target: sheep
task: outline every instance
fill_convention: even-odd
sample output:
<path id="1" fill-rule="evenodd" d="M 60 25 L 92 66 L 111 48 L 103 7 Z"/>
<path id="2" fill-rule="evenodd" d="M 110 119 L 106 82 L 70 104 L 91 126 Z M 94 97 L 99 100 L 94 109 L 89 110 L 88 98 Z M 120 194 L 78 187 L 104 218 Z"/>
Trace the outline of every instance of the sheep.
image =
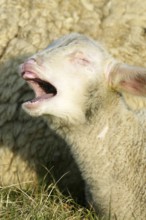
<path id="1" fill-rule="evenodd" d="M 94 38 L 99 41 L 102 39 L 112 55 L 124 62 L 133 63 L 137 65 L 145 65 L 146 46 L 145 41 L 146 32 L 145 29 L 145 18 L 146 4 L 140 0 L 135 1 L 127 0 L 118 1 L 114 0 L 89 0 L 83 1 L 77 0 L 72 2 L 68 1 L 53 0 L 47 1 L 34 0 L 30 1 L 23 0 L 7 1 L 2 0 L 0 6 L 1 35 L 0 40 L 0 186 L 20 186 L 26 189 L 28 186 L 33 187 L 50 172 L 60 185 L 62 190 L 67 190 L 74 191 L 78 197 L 83 188 L 83 183 L 65 142 L 57 135 L 57 137 L 41 118 L 34 119 L 24 113 L 21 109 L 20 104 L 32 96 L 32 93 L 26 84 L 17 74 L 17 67 L 25 58 L 30 56 L 40 49 L 44 48 L 54 39 L 71 31 L 75 31 L 80 32 Z M 47 175 L 48 179 L 50 183 L 50 175 Z"/>
<path id="2" fill-rule="evenodd" d="M 81 34 L 74 33 L 64 36 L 55 41 L 46 48 L 32 56 L 28 59 L 20 66 L 19 71 L 23 79 L 27 81 L 31 88 L 34 90 L 35 96 L 32 100 L 23 103 L 22 108 L 30 115 L 36 117 L 43 116 L 47 122 L 49 126 L 67 142 L 82 174 L 82 176 L 86 184 L 86 191 L 87 199 L 93 206 L 100 216 L 107 216 L 111 215 L 111 219 L 126 220 L 131 220 L 133 219 L 142 220 L 146 219 L 146 148 L 145 144 L 146 130 L 146 101 L 145 97 L 146 93 L 146 69 L 141 67 L 133 66 L 124 63 L 115 59 L 105 50 L 101 44 Z"/>

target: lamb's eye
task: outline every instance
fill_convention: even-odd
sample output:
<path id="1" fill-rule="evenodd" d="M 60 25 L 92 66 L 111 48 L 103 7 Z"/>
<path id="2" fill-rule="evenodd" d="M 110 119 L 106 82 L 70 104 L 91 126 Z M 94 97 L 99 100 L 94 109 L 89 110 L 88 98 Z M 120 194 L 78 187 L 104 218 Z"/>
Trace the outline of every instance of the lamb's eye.
<path id="1" fill-rule="evenodd" d="M 84 58 L 80 58 L 79 61 L 79 63 L 85 66 L 91 63 L 90 62 L 88 59 Z"/>
<path id="2" fill-rule="evenodd" d="M 76 52 L 75 52 L 70 55 L 71 59 L 71 62 L 85 66 L 89 65 L 91 63 L 90 60 L 87 55 L 80 51 Z"/>

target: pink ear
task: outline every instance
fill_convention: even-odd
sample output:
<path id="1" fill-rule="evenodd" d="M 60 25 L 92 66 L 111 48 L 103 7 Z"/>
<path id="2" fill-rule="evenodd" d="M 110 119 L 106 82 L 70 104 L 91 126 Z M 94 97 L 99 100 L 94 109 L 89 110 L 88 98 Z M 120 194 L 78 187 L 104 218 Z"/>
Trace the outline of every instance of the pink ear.
<path id="1" fill-rule="evenodd" d="M 115 63 L 111 68 L 108 73 L 107 75 L 109 86 L 116 90 L 120 92 L 125 92 L 129 93 L 133 95 L 142 96 L 146 96 L 146 68 L 139 67 L 135 66 L 131 66 L 126 64 L 120 63 Z"/>
<path id="2" fill-rule="evenodd" d="M 90 60 L 89 59 L 84 53 L 80 51 L 75 51 L 77 52 L 72 52 L 74 53 L 70 54 L 70 58 L 72 58 L 70 60 L 71 62 L 85 66 L 86 66 L 90 64 Z"/>

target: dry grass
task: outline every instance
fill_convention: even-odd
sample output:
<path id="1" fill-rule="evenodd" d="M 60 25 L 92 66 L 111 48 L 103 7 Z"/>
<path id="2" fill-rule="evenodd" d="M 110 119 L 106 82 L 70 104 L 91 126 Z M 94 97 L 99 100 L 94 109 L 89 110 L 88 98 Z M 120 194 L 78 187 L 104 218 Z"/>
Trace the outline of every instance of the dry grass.
<path id="1" fill-rule="evenodd" d="M 59 220 L 66 220 L 64 219 L 71 220 L 99 220 L 97 216 L 96 216 L 94 212 L 82 207 L 75 203 L 72 199 L 68 197 L 64 197 L 54 185 L 50 185 L 47 189 L 43 186 L 37 188 L 32 190 L 25 191 L 13 186 L 9 187 L 4 187 L 0 188 L 0 219 L 3 220 Z"/>

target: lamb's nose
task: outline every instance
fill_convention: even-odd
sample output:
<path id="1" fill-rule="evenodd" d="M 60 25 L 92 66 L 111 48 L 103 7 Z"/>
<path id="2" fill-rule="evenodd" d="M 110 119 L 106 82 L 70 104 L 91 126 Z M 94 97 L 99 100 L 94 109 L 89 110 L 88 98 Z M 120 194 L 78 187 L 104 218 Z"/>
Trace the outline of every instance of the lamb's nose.
<path id="1" fill-rule="evenodd" d="M 19 65 L 18 69 L 18 73 L 21 75 L 25 74 L 23 73 L 30 70 L 31 67 L 32 69 L 33 64 L 37 63 L 37 60 L 34 58 L 29 58 L 29 59 L 24 62 L 24 63 Z"/>

